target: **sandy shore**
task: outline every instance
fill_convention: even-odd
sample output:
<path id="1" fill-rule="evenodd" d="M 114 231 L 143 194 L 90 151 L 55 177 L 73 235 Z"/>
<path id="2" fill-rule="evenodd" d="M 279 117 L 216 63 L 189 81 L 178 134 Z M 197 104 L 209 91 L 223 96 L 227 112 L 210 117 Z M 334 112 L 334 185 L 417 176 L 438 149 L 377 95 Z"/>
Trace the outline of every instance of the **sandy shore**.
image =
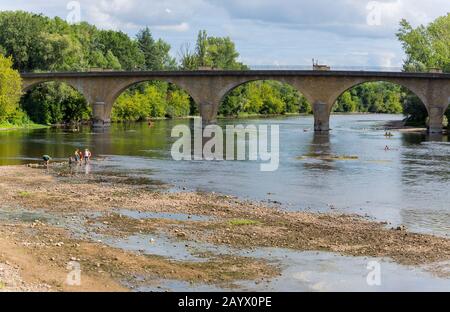
<path id="1" fill-rule="evenodd" d="M 126 282 L 139 276 L 147 283 L 163 279 L 173 279 L 193 283 L 233 286 L 238 280 L 259 280 L 270 279 L 280 274 L 279 265 L 259 259 L 238 255 L 220 254 L 221 247 L 239 248 L 279 247 L 303 251 L 327 251 L 352 256 L 385 257 L 401 264 L 412 265 L 427 265 L 450 260 L 450 239 L 436 236 L 412 233 L 401 227 L 393 229 L 384 223 L 370 221 L 356 215 L 324 214 L 301 212 L 285 212 L 282 207 L 240 200 L 231 196 L 186 192 L 175 193 L 163 190 L 163 186 L 154 181 L 117 174 L 106 173 L 74 175 L 67 170 L 45 170 L 28 168 L 24 166 L 0 167 L 0 212 L 14 214 L 18 210 L 41 212 L 57 217 L 61 222 L 0 217 L 0 264 L 7 267 L 10 273 L 2 275 L 0 269 L 0 280 L 4 289 L 49 291 L 125 291 L 130 290 Z M 162 233 L 174 242 L 190 245 L 194 242 L 217 246 L 217 252 L 201 253 L 202 261 L 185 260 L 175 261 L 167 257 L 113 247 L 93 237 L 74 235 L 72 229 L 65 225 L 65 220 L 82 215 L 83 227 L 98 234 L 117 238 L 148 234 L 153 235 Z M 65 282 L 68 271 L 67 264 L 70 260 L 81 264 L 83 281 L 81 286 L 69 286 Z M 135 218 L 122 214 L 118 208 L 141 213 L 188 214 L 188 219 L 165 218 L 163 214 L 155 218 Z M 433 273 L 442 275 L 449 274 L 444 268 Z"/>

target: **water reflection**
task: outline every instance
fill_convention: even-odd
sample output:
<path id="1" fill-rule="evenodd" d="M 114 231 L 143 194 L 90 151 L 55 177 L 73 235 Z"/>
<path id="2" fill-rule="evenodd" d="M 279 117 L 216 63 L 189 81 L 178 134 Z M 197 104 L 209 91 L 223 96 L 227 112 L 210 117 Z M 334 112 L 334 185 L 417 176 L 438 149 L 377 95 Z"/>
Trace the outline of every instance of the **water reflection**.
<path id="1" fill-rule="evenodd" d="M 450 207 L 448 199 L 448 185 L 450 185 L 450 177 L 449 160 L 450 144 L 446 135 L 438 134 L 429 135 L 423 134 L 406 133 L 402 136 L 403 144 L 401 159 L 402 193 L 404 197 L 404 207 L 400 212 L 403 223 L 413 230 L 444 235 L 450 234 Z M 448 200 L 432 200 L 441 197 Z"/>

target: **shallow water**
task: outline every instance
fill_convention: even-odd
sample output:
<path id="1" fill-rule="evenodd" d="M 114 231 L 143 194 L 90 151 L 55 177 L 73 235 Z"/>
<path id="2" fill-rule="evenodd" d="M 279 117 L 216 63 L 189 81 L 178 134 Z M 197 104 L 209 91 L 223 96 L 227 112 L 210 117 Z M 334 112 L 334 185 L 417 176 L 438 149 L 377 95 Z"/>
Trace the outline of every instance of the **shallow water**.
<path id="1" fill-rule="evenodd" d="M 192 215 L 180 213 L 155 212 L 142 212 L 123 209 L 120 209 L 115 212 L 121 215 L 135 219 L 165 219 L 179 221 L 210 221 L 212 218 L 208 216 Z"/>

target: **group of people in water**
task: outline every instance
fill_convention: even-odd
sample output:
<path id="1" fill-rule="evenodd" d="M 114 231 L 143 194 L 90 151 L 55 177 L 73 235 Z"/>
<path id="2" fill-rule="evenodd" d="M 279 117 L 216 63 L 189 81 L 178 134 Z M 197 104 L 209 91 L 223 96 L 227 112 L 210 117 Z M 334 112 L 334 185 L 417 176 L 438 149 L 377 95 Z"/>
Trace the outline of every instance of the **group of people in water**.
<path id="1" fill-rule="evenodd" d="M 82 165 L 83 163 L 87 165 L 90 161 L 92 156 L 92 154 L 89 149 L 86 148 L 83 152 L 78 149 L 75 150 L 74 155 L 69 158 L 69 164 L 75 164 Z"/>
<path id="2" fill-rule="evenodd" d="M 92 154 L 90 150 L 86 148 L 83 152 L 78 149 L 76 149 L 73 155 L 74 156 L 69 157 L 69 165 L 74 165 L 72 164 L 80 165 L 80 166 L 84 163 L 85 165 L 89 164 L 92 157 Z M 46 165 L 47 167 L 52 159 L 52 157 L 48 155 L 43 155 L 42 159 L 43 159 L 45 167 Z"/>
<path id="3" fill-rule="evenodd" d="M 386 128 L 385 133 L 385 135 L 383 135 L 387 138 L 390 138 L 394 136 L 390 130 L 389 132 Z M 391 148 L 387 145 L 386 145 L 384 150 L 387 151 L 391 150 Z"/>

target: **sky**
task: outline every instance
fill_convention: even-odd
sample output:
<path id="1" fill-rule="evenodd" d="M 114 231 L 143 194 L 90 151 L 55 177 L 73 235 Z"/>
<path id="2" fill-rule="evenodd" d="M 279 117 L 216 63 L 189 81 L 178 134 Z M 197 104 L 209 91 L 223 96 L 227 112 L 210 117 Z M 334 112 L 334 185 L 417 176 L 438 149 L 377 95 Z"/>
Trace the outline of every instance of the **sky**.
<path id="1" fill-rule="evenodd" d="M 399 27 L 399 21 L 404 17 L 414 26 L 428 23 L 450 11 L 450 0 L 383 0 L 377 1 L 355 0 L 81 0 L 77 1 L 55 0 L 0 0 L 0 10 L 24 10 L 51 16 L 58 16 L 73 22 L 80 20 L 90 22 L 103 29 L 121 30 L 134 37 L 138 30 L 148 26 L 156 38 L 161 38 L 171 44 L 173 56 L 177 57 L 182 46 L 188 45 L 193 49 L 198 30 L 205 29 L 211 36 L 228 36 L 235 42 L 240 55 L 240 60 L 249 65 L 282 66 L 310 65 L 313 57 L 321 63 L 337 67 L 342 66 L 367 66 L 400 67 L 404 56 L 401 45 L 395 35 Z"/>

